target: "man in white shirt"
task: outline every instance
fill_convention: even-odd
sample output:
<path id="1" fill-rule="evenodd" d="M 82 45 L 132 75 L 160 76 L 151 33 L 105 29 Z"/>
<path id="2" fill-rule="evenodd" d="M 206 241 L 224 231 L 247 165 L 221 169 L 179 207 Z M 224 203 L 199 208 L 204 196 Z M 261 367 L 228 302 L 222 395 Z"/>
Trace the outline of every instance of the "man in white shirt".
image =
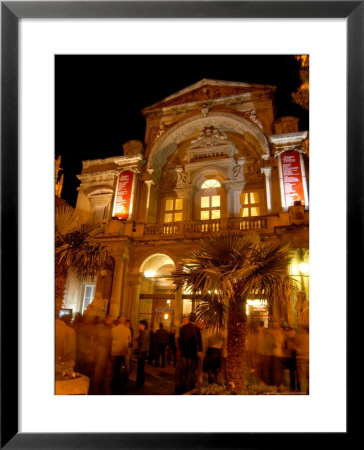
<path id="1" fill-rule="evenodd" d="M 129 346 L 131 342 L 131 333 L 129 328 L 125 326 L 125 318 L 121 317 L 119 319 L 119 324 L 112 328 L 111 332 L 112 338 L 112 344 L 111 355 L 114 379 L 113 380 L 113 387 L 116 391 L 121 385 L 121 381 L 126 384 L 128 377 L 126 366 L 126 358 L 128 354 Z M 121 380 L 121 376 L 123 373 L 123 380 Z"/>

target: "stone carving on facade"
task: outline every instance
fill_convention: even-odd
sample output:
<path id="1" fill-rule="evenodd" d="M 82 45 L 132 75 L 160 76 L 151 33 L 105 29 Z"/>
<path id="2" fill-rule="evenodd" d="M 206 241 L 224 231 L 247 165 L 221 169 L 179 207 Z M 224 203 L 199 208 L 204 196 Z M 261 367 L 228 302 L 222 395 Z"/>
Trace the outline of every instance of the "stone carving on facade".
<path id="1" fill-rule="evenodd" d="M 243 117 L 248 120 L 252 121 L 254 123 L 263 131 L 264 131 L 264 126 L 263 124 L 257 116 L 257 113 L 255 109 L 251 109 L 253 110 L 245 111 L 243 113 Z"/>
<path id="2" fill-rule="evenodd" d="M 135 156 L 139 154 L 143 153 L 144 147 L 143 143 L 140 141 L 134 140 L 130 140 L 123 144 L 124 156 Z"/>
<path id="3" fill-rule="evenodd" d="M 209 110 L 209 106 L 205 104 L 202 105 L 200 110 L 202 115 L 204 116 L 202 117 L 206 117 L 208 114 Z"/>
<path id="4" fill-rule="evenodd" d="M 176 167 L 177 181 L 177 186 L 180 187 L 186 185 L 190 182 L 190 175 L 188 171 L 186 170 L 184 166 L 181 167 L 177 168 Z"/>
<path id="5" fill-rule="evenodd" d="M 261 166 L 260 162 L 256 159 L 252 158 L 247 160 L 243 166 L 243 170 L 244 180 L 246 181 L 250 181 L 256 178 L 260 178 L 264 175 L 261 173 Z"/>
<path id="6" fill-rule="evenodd" d="M 161 123 L 159 129 L 156 134 L 156 138 L 157 138 L 161 137 L 164 133 L 166 128 L 164 123 Z"/>
<path id="7" fill-rule="evenodd" d="M 161 188 L 166 189 L 172 189 L 176 186 L 177 180 L 178 175 L 174 169 L 169 169 L 164 171 L 161 182 Z"/>
<path id="8" fill-rule="evenodd" d="M 203 129 L 199 134 L 197 138 L 191 141 L 195 148 L 202 147 L 208 147 L 221 145 L 226 143 L 227 137 L 218 129 L 213 126 L 208 126 Z"/>
<path id="9" fill-rule="evenodd" d="M 243 181 L 244 179 L 243 167 L 243 163 L 236 162 L 236 164 L 233 168 L 233 180 L 236 181 Z"/>
<path id="10" fill-rule="evenodd" d="M 220 113 L 210 113 L 206 118 L 202 117 L 198 118 L 194 117 L 185 120 L 178 125 L 167 130 L 156 143 L 152 145 L 148 144 L 151 150 L 147 165 L 148 168 L 153 168 L 155 171 L 153 179 L 156 185 L 159 184 L 159 180 L 162 168 L 166 163 L 168 159 L 177 149 L 177 145 L 185 140 L 187 136 L 192 134 L 198 127 L 213 127 L 231 131 L 243 135 L 247 131 L 255 137 L 263 155 L 269 155 L 269 146 L 266 138 L 262 130 L 251 121 L 247 120 L 242 117 L 228 113 L 218 112 Z"/>

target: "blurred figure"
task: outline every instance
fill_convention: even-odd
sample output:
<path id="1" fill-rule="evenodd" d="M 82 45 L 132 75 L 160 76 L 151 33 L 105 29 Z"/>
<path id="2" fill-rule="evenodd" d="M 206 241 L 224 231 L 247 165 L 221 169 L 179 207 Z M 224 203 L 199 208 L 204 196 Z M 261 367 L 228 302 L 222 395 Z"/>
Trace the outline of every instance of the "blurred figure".
<path id="1" fill-rule="evenodd" d="M 272 384 L 272 374 L 271 370 L 272 366 L 273 340 L 269 330 L 264 327 L 264 323 L 265 322 L 261 321 L 258 330 L 257 340 L 258 364 L 258 374 L 259 376 L 265 384 L 270 385 Z"/>
<path id="2" fill-rule="evenodd" d="M 131 333 L 129 328 L 125 326 L 125 318 L 119 318 L 119 324 L 113 327 L 111 331 L 112 339 L 112 344 L 111 357 L 113 373 L 113 386 L 114 390 L 120 389 L 121 384 L 126 384 L 128 379 L 128 374 L 126 368 L 126 359 L 131 341 Z"/>
<path id="3" fill-rule="evenodd" d="M 145 381 L 145 361 L 146 355 L 148 351 L 149 345 L 149 338 L 147 330 L 148 324 L 144 319 L 139 322 L 139 334 L 137 340 L 137 346 L 136 353 L 138 358 L 137 369 L 136 386 L 140 388 L 144 385 Z"/>
<path id="4" fill-rule="evenodd" d="M 204 349 L 202 337 L 203 325 L 201 322 L 197 323 L 193 314 L 191 314 L 192 318 L 189 320 L 193 319 L 193 324 L 195 325 L 197 333 L 198 341 L 197 364 L 196 379 L 196 383 L 200 385 L 202 384 L 203 380 L 203 373 L 204 353 Z"/>
<path id="5" fill-rule="evenodd" d="M 127 319 L 125 322 L 125 326 L 129 328 L 131 337 L 131 340 L 129 345 L 128 352 L 126 359 L 126 363 L 127 369 L 128 374 L 130 375 L 132 371 L 132 347 L 133 343 L 134 333 L 130 319 Z"/>
<path id="6" fill-rule="evenodd" d="M 156 349 L 157 349 L 155 361 L 155 367 L 159 367 L 160 357 L 161 359 L 161 367 L 165 369 L 165 360 L 166 348 L 168 344 L 169 340 L 169 335 L 168 331 L 164 328 L 163 323 L 160 323 L 159 328 L 156 332 L 155 334 L 156 344 Z"/>
<path id="7" fill-rule="evenodd" d="M 309 393 L 309 330 L 307 326 L 303 325 L 299 325 L 299 327 L 294 340 L 294 345 L 296 352 L 296 364 L 298 387 L 301 392 Z"/>
<path id="8" fill-rule="evenodd" d="M 169 335 L 168 347 L 167 354 L 167 364 L 173 364 L 175 367 L 176 363 L 176 351 L 175 334 L 176 332 L 174 328 L 170 330 Z"/>
<path id="9" fill-rule="evenodd" d="M 285 330 L 285 345 L 286 367 L 289 372 L 289 379 L 290 389 L 292 392 L 296 391 L 297 386 L 296 379 L 297 379 L 296 374 L 296 358 L 295 339 L 296 333 L 294 329 L 288 326 Z"/>
<path id="10" fill-rule="evenodd" d="M 111 327 L 114 321 L 111 316 L 107 315 L 104 320 L 95 326 L 94 353 L 94 368 L 91 386 L 91 394 L 98 395 L 104 394 L 108 395 L 111 394 L 112 366 L 111 359 L 112 338 Z"/>
<path id="11" fill-rule="evenodd" d="M 67 362 L 73 361 L 75 364 L 76 358 L 76 334 L 73 328 L 68 325 L 60 318 L 56 318 L 55 323 L 55 353 L 56 361 Z"/>
<path id="12" fill-rule="evenodd" d="M 176 381 L 175 392 L 181 394 L 193 389 L 196 383 L 196 372 L 197 368 L 198 352 L 202 352 L 202 343 L 200 330 L 191 322 L 187 316 L 182 317 L 181 327 L 179 331 L 179 336 L 177 340 L 177 359 L 178 359 L 176 371 Z"/>
<path id="13" fill-rule="evenodd" d="M 155 360 L 155 351 L 154 351 L 156 343 L 155 336 L 154 327 L 155 326 L 151 325 L 149 335 L 149 342 L 148 363 L 149 365 L 153 365 L 153 361 Z"/>
<path id="14" fill-rule="evenodd" d="M 222 364 L 223 350 L 226 345 L 226 331 L 219 329 L 209 333 L 207 344 L 207 349 L 205 359 L 206 363 L 206 367 L 208 374 L 208 381 L 210 384 L 213 383 L 222 382 L 221 377 L 218 381 L 218 376 L 221 372 Z"/>
<path id="15" fill-rule="evenodd" d="M 94 332 L 93 319 L 89 316 L 85 316 L 83 320 L 79 322 L 76 328 L 77 338 L 77 371 L 91 378 L 93 371 L 93 350 Z"/>
<path id="16" fill-rule="evenodd" d="M 272 379 L 274 385 L 279 386 L 282 384 L 282 375 L 284 355 L 284 336 L 279 322 L 275 321 L 273 324 L 272 328 L 270 332 L 273 339 L 273 344 L 272 367 L 272 373 L 273 381 Z"/>

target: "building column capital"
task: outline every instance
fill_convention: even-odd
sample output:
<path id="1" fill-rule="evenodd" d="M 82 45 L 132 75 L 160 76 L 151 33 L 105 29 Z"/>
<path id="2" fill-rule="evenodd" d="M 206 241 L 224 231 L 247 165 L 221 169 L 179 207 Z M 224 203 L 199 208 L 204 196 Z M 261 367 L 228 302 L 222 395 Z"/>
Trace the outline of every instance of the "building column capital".
<path id="1" fill-rule="evenodd" d="M 223 183 L 227 192 L 234 191 L 243 191 L 243 190 L 246 183 L 247 182 L 243 181 L 227 180 L 223 182 Z"/>

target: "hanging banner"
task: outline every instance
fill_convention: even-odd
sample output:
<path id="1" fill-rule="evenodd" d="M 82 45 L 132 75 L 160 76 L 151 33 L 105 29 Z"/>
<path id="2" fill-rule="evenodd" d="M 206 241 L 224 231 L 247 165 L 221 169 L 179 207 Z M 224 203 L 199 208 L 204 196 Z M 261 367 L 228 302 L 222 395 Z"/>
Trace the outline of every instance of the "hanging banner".
<path id="1" fill-rule="evenodd" d="M 127 171 L 120 173 L 118 181 L 114 211 L 113 216 L 124 220 L 128 219 L 130 210 L 130 203 L 132 190 L 133 176 L 133 171 Z"/>
<path id="2" fill-rule="evenodd" d="M 300 153 L 296 151 L 291 152 L 285 152 L 280 155 L 281 161 L 283 184 L 285 203 L 287 207 L 294 205 L 294 201 L 300 201 L 303 206 L 305 202 L 302 173 L 301 169 Z"/>

